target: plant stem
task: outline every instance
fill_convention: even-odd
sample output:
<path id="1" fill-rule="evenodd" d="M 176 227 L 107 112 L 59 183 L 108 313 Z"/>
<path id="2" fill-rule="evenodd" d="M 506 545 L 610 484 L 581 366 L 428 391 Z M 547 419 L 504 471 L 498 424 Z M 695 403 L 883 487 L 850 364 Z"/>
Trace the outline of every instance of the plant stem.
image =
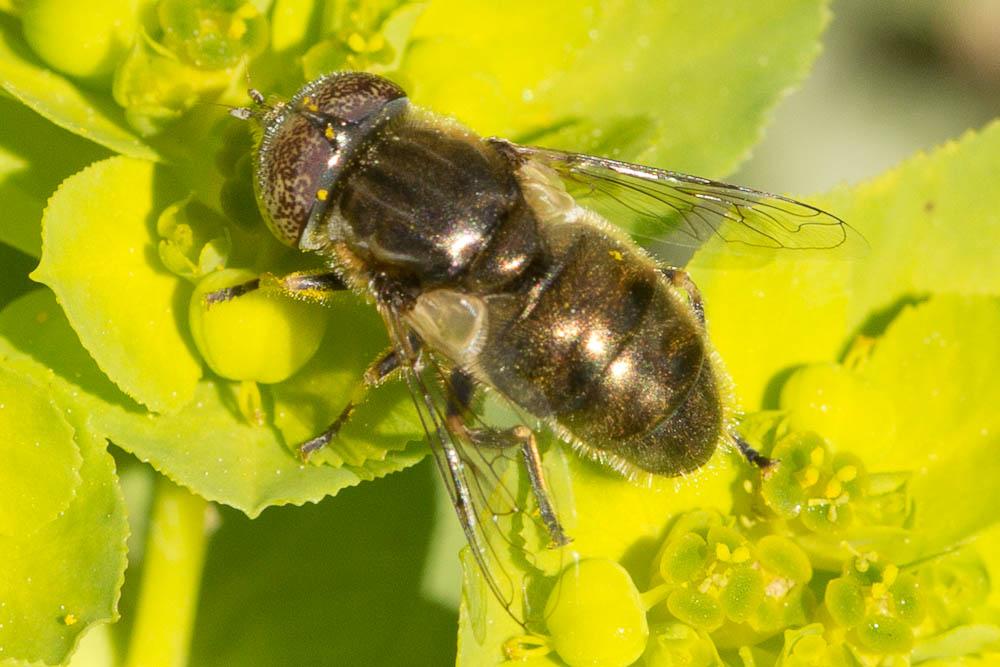
<path id="1" fill-rule="evenodd" d="M 652 607 L 666 599 L 672 591 L 673 587 L 665 583 L 663 583 L 639 595 L 645 610 L 648 612 Z"/>
<path id="2" fill-rule="evenodd" d="M 187 663 L 208 534 L 208 502 L 160 476 L 157 483 L 148 532 L 143 567 L 142 580 L 134 627 L 130 639 L 126 667 L 184 667 Z"/>

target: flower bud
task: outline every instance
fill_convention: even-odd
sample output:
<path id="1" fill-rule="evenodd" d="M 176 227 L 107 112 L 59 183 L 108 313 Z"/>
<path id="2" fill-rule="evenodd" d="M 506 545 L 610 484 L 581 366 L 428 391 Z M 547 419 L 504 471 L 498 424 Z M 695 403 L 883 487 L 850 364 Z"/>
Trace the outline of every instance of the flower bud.
<path id="1" fill-rule="evenodd" d="M 191 329 L 197 348 L 211 369 L 220 376 L 235 380 L 251 380 L 263 383 L 275 383 L 286 379 L 296 372 L 316 353 L 326 329 L 327 315 L 322 306 L 256 290 L 229 300 L 211 304 L 206 302 L 205 296 L 212 292 L 244 283 L 255 278 L 255 274 L 246 270 L 228 269 L 209 274 L 199 282 L 192 296 L 189 313 Z"/>
<path id="2" fill-rule="evenodd" d="M 623 666 L 630 665 L 640 657 L 645 649 L 649 632 L 644 607 L 640 595 L 628 573 L 616 562 L 605 559 L 589 559 L 571 565 L 563 572 L 550 594 L 545 611 L 546 622 L 556 651 L 563 660 L 572 667 L 588 665 Z"/>
<path id="3" fill-rule="evenodd" d="M 57 71 L 77 78 L 106 83 L 116 66 L 125 56 L 135 36 L 139 24 L 138 13 L 140 5 L 139 0 L 105 0 L 101 2 L 80 2 L 76 0 L 28 0 L 21 11 L 25 39 L 43 61 Z"/>

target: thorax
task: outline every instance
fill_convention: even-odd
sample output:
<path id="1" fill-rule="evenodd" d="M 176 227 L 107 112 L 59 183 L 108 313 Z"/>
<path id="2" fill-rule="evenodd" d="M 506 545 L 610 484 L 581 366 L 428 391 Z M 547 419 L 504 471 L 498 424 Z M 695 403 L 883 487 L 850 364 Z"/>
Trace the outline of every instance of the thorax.
<path id="1" fill-rule="evenodd" d="M 453 123 L 419 110 L 412 110 L 381 130 L 345 174 L 336 197 L 341 240 L 368 268 L 405 276 L 424 288 L 455 283 L 489 243 L 496 230 L 521 200 L 519 186 L 507 161 L 486 142 Z"/>

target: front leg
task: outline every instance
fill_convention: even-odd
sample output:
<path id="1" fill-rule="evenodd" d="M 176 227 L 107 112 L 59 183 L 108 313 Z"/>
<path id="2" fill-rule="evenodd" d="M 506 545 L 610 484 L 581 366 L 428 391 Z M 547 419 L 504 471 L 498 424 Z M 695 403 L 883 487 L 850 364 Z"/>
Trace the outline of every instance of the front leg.
<path id="1" fill-rule="evenodd" d="M 234 299 L 254 291 L 261 290 L 282 294 L 293 298 L 320 303 L 326 303 L 332 295 L 344 291 L 347 287 L 338 275 L 328 269 L 296 272 L 282 276 L 266 273 L 250 281 L 211 292 L 204 296 L 205 303 L 209 306 Z"/>

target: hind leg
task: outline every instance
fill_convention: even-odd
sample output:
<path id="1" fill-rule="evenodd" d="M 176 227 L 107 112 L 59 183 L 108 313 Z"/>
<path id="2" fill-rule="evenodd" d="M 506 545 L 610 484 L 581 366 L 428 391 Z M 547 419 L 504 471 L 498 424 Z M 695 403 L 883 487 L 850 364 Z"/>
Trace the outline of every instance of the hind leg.
<path id="1" fill-rule="evenodd" d="M 682 269 L 672 268 L 662 268 L 661 271 L 668 279 L 672 285 L 682 290 L 687 294 L 690 305 L 695 314 L 696 318 L 703 327 L 705 326 L 705 319 L 704 306 L 700 291 L 688 273 Z"/>
<path id="2" fill-rule="evenodd" d="M 768 468 L 776 462 L 775 460 L 765 456 L 756 450 L 737 433 L 735 431 L 730 434 L 734 443 L 749 463 L 763 470 Z"/>
<path id="3" fill-rule="evenodd" d="M 463 371 L 457 369 L 452 372 L 449 382 L 449 396 L 447 416 L 450 429 L 463 431 L 476 446 L 495 448 L 519 447 L 525 464 L 532 490 L 538 504 L 539 513 L 549 534 L 553 546 L 563 546 L 572 541 L 566 535 L 557 517 L 550 499 L 551 494 L 547 486 L 535 435 L 527 426 L 519 425 L 506 429 L 479 428 L 473 429 L 467 426 L 464 419 L 469 410 L 475 387 L 473 379 Z"/>

